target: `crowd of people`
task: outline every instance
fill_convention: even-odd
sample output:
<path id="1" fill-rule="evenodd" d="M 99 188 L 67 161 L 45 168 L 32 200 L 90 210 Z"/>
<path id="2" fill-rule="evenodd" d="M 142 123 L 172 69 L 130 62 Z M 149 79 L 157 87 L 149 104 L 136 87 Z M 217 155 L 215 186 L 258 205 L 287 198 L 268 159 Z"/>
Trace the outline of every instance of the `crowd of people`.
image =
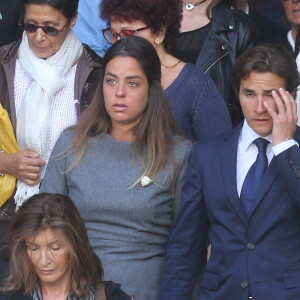
<path id="1" fill-rule="evenodd" d="M 238 0 L 17 0 L 0 4 L 0 267 L 0 299 L 65 300 L 188 300 L 247 299 L 298 300 L 300 293 L 300 244 L 297 238 L 300 228 L 300 129 L 296 126 L 300 117 L 297 92 L 299 84 L 300 0 L 258 1 Z M 276 6 L 283 17 L 273 16 L 265 7 Z"/>

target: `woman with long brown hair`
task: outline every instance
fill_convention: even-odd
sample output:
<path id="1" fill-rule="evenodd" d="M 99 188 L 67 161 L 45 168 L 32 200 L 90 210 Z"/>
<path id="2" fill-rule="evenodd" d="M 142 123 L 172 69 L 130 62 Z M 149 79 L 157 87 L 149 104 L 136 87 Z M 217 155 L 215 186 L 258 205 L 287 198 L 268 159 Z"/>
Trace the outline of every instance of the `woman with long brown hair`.
<path id="1" fill-rule="evenodd" d="M 32 197 L 23 205 L 13 218 L 10 231 L 11 241 L 11 248 L 10 267 L 8 277 L 0 286 L 0 290 L 7 293 L 21 290 L 33 300 L 93 300 L 97 299 L 118 300 L 131 300 L 114 282 L 102 282 L 103 269 L 99 259 L 91 248 L 83 221 L 76 207 L 68 196 L 57 194 L 40 194 Z M 101 294 L 105 298 L 98 298 Z"/>
<path id="2" fill-rule="evenodd" d="M 134 299 L 156 300 L 161 270 L 164 258 L 164 250 L 170 227 L 176 215 L 180 198 L 182 179 L 191 143 L 182 137 L 176 128 L 160 83 L 161 71 L 158 55 L 150 43 L 141 37 L 128 37 L 117 42 L 109 49 L 103 59 L 103 76 L 100 91 L 73 130 L 66 131 L 60 138 L 53 152 L 41 187 L 42 191 L 67 194 L 74 200 L 85 222 L 92 247 L 103 262 L 105 273 L 105 279 L 121 283 L 123 289 Z"/>

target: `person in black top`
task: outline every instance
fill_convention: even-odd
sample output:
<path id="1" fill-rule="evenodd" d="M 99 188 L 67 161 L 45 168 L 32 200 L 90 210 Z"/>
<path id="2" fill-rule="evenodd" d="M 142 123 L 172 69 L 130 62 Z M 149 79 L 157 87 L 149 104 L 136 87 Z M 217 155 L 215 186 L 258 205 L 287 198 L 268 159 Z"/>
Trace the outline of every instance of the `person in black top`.
<path id="1" fill-rule="evenodd" d="M 0 1 L 0 47 L 3 45 L 9 44 L 14 41 L 18 39 L 21 35 L 21 31 L 19 26 L 18 25 L 20 17 L 21 4 L 21 0 L 11 0 L 7 1 Z"/>
<path id="2" fill-rule="evenodd" d="M 183 0 L 183 18 L 181 24 L 181 32 L 178 39 L 177 46 L 177 51 L 173 54 L 181 60 L 192 63 L 201 68 L 212 78 L 225 100 L 230 112 L 233 125 L 237 125 L 243 118 L 242 111 L 231 85 L 231 78 L 233 67 L 237 58 L 253 43 L 253 30 L 250 18 L 242 11 L 231 6 L 227 0 Z"/>

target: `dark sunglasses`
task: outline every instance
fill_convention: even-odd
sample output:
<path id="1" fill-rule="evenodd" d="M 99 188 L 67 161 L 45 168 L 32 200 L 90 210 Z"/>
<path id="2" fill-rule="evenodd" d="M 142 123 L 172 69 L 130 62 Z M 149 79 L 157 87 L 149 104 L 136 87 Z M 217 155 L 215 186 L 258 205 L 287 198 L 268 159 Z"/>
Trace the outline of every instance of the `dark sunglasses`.
<path id="1" fill-rule="evenodd" d="M 69 22 L 67 22 L 61 30 L 58 29 L 52 26 L 46 26 L 48 25 L 42 26 L 41 26 L 31 23 L 29 23 L 23 22 L 19 24 L 23 29 L 23 30 L 28 32 L 33 33 L 37 31 L 37 29 L 41 28 L 45 34 L 52 36 L 57 36 L 60 32 L 64 31 L 64 30 Z"/>
<path id="2" fill-rule="evenodd" d="M 115 32 L 112 28 L 107 28 L 102 30 L 103 35 L 105 39 L 109 44 L 113 44 L 114 43 L 118 40 L 124 38 L 135 35 L 137 32 L 151 28 L 148 26 L 146 26 L 141 28 L 135 29 L 124 29 L 119 32 L 120 33 Z"/>

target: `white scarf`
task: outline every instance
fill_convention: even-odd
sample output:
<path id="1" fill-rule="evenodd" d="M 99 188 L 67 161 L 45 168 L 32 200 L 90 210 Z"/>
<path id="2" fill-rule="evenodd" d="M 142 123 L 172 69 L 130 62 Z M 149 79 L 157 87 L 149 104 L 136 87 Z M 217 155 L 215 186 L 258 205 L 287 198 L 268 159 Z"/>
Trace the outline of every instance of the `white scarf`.
<path id="1" fill-rule="evenodd" d="M 82 53 L 83 49 L 82 43 L 78 39 L 71 30 L 65 39 L 59 51 L 45 60 L 37 57 L 29 46 L 27 35 L 24 31 L 22 41 L 19 48 L 19 60 L 22 67 L 29 75 L 33 79 L 23 98 L 17 120 L 17 129 L 16 133 L 19 146 L 22 149 L 29 149 L 34 151 L 39 154 L 42 159 L 46 159 L 45 154 L 47 147 L 49 137 L 49 133 L 51 129 L 49 125 L 51 104 L 53 95 L 61 89 L 65 84 L 65 76 L 80 57 Z M 17 183 L 17 190 L 15 196 L 16 210 L 30 197 L 39 192 L 39 184 L 30 187 L 20 180 Z"/>

